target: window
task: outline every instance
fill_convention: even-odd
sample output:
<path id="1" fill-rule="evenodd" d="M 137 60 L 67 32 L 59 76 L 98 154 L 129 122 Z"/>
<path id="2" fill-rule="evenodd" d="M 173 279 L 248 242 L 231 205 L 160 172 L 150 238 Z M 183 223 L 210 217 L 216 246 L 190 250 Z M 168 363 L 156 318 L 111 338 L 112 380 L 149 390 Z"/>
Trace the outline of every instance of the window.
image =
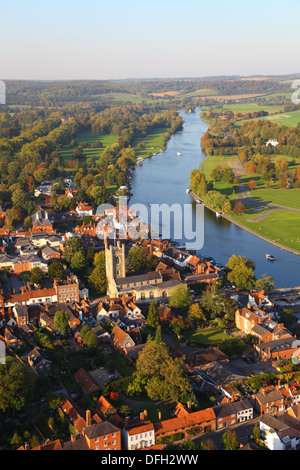
<path id="1" fill-rule="evenodd" d="M 107 435 L 104 435 L 103 439 L 106 440 L 107 440 Z"/>

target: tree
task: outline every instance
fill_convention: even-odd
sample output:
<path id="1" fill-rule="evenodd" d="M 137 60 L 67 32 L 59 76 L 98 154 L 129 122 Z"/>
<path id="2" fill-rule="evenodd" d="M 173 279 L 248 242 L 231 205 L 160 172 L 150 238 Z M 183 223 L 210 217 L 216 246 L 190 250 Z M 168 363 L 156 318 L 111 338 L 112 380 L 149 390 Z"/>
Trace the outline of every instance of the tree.
<path id="1" fill-rule="evenodd" d="M 70 264 L 70 268 L 75 272 L 73 273 L 77 274 L 83 273 L 87 266 L 85 256 L 83 251 L 81 250 L 76 252 L 75 252 L 72 258 Z"/>
<path id="2" fill-rule="evenodd" d="M 255 283 L 256 279 L 254 274 L 255 264 L 252 260 L 248 260 L 244 257 L 235 255 L 232 255 L 228 262 L 226 266 L 229 271 L 227 276 L 229 281 L 234 284 L 239 288 L 247 290 L 253 288 Z"/>
<path id="3" fill-rule="evenodd" d="M 297 317 L 293 309 L 285 308 L 279 314 L 280 322 L 285 324 L 287 326 L 291 325 L 295 322 L 297 321 Z"/>
<path id="4" fill-rule="evenodd" d="M 188 316 L 188 320 L 192 322 L 191 323 L 195 325 L 204 324 L 206 321 L 207 320 L 205 315 L 198 303 L 193 303 L 189 308 Z"/>
<path id="5" fill-rule="evenodd" d="M 223 208 L 223 212 L 227 214 L 229 214 L 230 213 L 232 209 L 231 202 L 228 200 L 227 199 L 224 203 Z"/>
<path id="6" fill-rule="evenodd" d="M 233 211 L 238 215 L 245 212 L 246 210 L 244 205 L 242 201 L 237 201 L 234 206 Z"/>
<path id="7" fill-rule="evenodd" d="M 136 364 L 136 371 L 134 374 L 134 380 L 129 389 L 130 393 L 136 393 L 137 390 L 145 390 L 148 395 L 151 400 L 169 399 L 180 401 L 194 399 L 191 386 L 188 379 L 185 374 L 182 360 L 172 358 L 169 353 L 167 346 L 162 342 L 153 340 L 149 340 L 138 357 Z"/>
<path id="8" fill-rule="evenodd" d="M 272 276 L 268 276 L 265 274 L 263 274 L 261 279 L 255 281 L 255 288 L 258 290 L 262 290 L 267 291 L 275 288 L 275 282 Z"/>
<path id="9" fill-rule="evenodd" d="M 240 443 L 237 436 L 235 431 L 233 430 L 228 429 L 223 433 L 222 438 L 222 444 L 225 450 L 236 450 L 239 448 L 240 444 Z"/>
<path id="10" fill-rule="evenodd" d="M 89 286 L 93 292 L 100 295 L 105 293 L 107 288 L 106 268 L 105 265 L 105 252 L 100 252 L 95 255 L 93 263 L 94 267 L 88 278 Z"/>
<path id="11" fill-rule="evenodd" d="M 0 365 L 0 409 L 4 412 L 10 409 L 18 411 L 22 410 L 29 402 L 32 397 L 35 390 L 36 382 L 36 376 L 32 370 L 24 365 L 17 359 L 13 357 L 7 356 L 5 364 Z"/>
<path id="12" fill-rule="evenodd" d="M 72 236 L 66 241 L 63 255 L 67 262 L 71 262 L 74 255 L 77 251 L 81 251 L 83 249 L 81 239 L 75 236 Z"/>
<path id="13" fill-rule="evenodd" d="M 214 319 L 218 315 L 222 313 L 223 309 L 223 297 L 220 293 L 218 289 L 214 287 L 214 288 L 204 291 L 201 298 L 201 304 L 205 309 L 206 311 L 210 313 L 212 318 Z"/>
<path id="14" fill-rule="evenodd" d="M 53 261 L 49 266 L 48 270 L 48 274 L 50 278 L 55 279 L 58 281 L 62 281 L 66 279 L 66 274 L 63 266 L 60 262 L 56 261 Z"/>
<path id="15" fill-rule="evenodd" d="M 253 438 L 254 438 L 256 442 L 259 442 L 260 441 L 262 437 L 261 432 L 257 424 L 258 423 L 256 423 L 253 429 Z"/>
<path id="16" fill-rule="evenodd" d="M 147 260 L 147 256 L 145 252 L 141 247 L 137 246 L 133 246 L 129 251 L 128 260 L 134 271 L 142 271 L 146 269 L 147 269 L 148 265 Z"/>
<path id="17" fill-rule="evenodd" d="M 253 189 L 257 187 L 257 182 L 254 180 L 250 180 L 248 183 L 248 185 L 249 189 Z"/>
<path id="18" fill-rule="evenodd" d="M 155 300 L 152 300 L 150 303 L 148 311 L 147 320 L 147 325 L 151 327 L 152 328 L 157 328 L 157 327 L 160 323 L 159 315 L 158 312 L 158 308 L 157 304 Z"/>
<path id="19" fill-rule="evenodd" d="M 200 450 L 215 450 L 215 445 L 213 440 L 211 439 L 205 439 L 201 441 L 200 446 Z"/>
<path id="20" fill-rule="evenodd" d="M 80 333 L 83 339 L 85 344 L 89 347 L 98 347 L 99 345 L 99 341 L 97 336 L 91 329 L 88 325 L 84 325 L 81 330 Z"/>
<path id="21" fill-rule="evenodd" d="M 68 323 L 70 318 L 68 312 L 67 312 L 64 310 L 59 310 L 61 311 L 57 311 L 54 318 L 54 323 L 63 336 L 65 336 L 69 328 L 69 323 Z"/>
<path id="22" fill-rule="evenodd" d="M 33 284 L 39 284 L 42 279 L 43 279 L 45 275 L 41 268 L 37 267 L 34 267 L 31 271 L 31 279 L 30 279 Z"/>
<path id="23" fill-rule="evenodd" d="M 175 306 L 179 309 L 181 309 L 187 312 L 191 304 L 192 300 L 192 296 L 188 287 L 186 284 L 179 284 L 179 285 L 173 288 L 171 294 L 170 300 L 169 301 L 169 305 L 171 306 Z"/>

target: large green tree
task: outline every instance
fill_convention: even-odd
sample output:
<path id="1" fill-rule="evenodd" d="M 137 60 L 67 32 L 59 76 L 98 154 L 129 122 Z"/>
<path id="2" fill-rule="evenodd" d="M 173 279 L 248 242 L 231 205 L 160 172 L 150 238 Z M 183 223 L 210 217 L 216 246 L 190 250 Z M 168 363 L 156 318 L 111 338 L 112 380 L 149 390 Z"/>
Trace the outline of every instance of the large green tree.
<path id="1" fill-rule="evenodd" d="M 5 364 L 0 365 L 0 409 L 4 412 L 9 409 L 19 411 L 23 409 L 28 404 L 34 393 L 36 384 L 36 377 L 32 370 L 21 363 L 18 359 L 8 356 L 7 355 Z"/>
<path id="2" fill-rule="evenodd" d="M 153 400 L 165 400 L 169 399 L 173 400 L 186 402 L 191 399 L 193 402 L 194 397 L 190 383 L 185 373 L 182 360 L 172 358 L 166 345 L 162 341 L 148 340 L 144 348 L 137 359 L 136 366 L 136 370 L 133 383 L 128 387 L 128 392 L 134 394 L 138 390 L 145 390 L 149 398 Z"/>
<path id="3" fill-rule="evenodd" d="M 232 255 L 227 264 L 226 267 L 228 270 L 228 280 L 239 288 L 241 289 L 248 290 L 253 288 L 255 284 L 256 278 L 254 274 L 255 264 L 253 260 L 248 260 L 244 257 L 239 255 Z"/>
<path id="4" fill-rule="evenodd" d="M 169 299 L 169 304 L 170 306 L 174 306 L 187 312 L 192 302 L 192 296 L 188 287 L 186 284 L 179 284 L 179 285 L 173 288 L 171 294 L 170 301 Z"/>

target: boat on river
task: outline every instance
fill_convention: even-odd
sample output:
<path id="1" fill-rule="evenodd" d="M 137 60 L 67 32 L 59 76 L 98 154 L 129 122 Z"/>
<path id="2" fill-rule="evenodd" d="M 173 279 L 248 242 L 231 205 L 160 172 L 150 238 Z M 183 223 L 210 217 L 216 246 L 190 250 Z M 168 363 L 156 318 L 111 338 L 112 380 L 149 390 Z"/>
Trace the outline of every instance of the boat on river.
<path id="1" fill-rule="evenodd" d="M 266 259 L 272 261 L 276 260 L 275 259 L 274 256 L 270 254 L 266 254 Z"/>
<path id="2" fill-rule="evenodd" d="M 177 152 L 177 155 L 180 155 L 178 156 L 182 155 L 182 152 Z"/>

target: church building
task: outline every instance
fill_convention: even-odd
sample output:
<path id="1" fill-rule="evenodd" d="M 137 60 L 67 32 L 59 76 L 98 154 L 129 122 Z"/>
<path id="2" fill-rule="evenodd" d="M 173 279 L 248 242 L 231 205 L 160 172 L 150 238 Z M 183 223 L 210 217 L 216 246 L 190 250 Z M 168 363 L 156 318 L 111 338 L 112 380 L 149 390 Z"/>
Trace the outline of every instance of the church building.
<path id="1" fill-rule="evenodd" d="M 182 283 L 181 277 L 179 273 L 173 269 L 158 270 L 140 274 L 126 274 L 125 255 L 125 244 L 118 240 L 114 244 L 110 244 L 106 241 L 105 245 L 106 265 L 107 287 L 107 295 L 110 297 L 120 297 L 126 295 L 136 297 L 136 303 L 148 303 L 154 300 L 162 302 L 167 301 L 171 294 L 172 289 L 176 286 Z"/>

